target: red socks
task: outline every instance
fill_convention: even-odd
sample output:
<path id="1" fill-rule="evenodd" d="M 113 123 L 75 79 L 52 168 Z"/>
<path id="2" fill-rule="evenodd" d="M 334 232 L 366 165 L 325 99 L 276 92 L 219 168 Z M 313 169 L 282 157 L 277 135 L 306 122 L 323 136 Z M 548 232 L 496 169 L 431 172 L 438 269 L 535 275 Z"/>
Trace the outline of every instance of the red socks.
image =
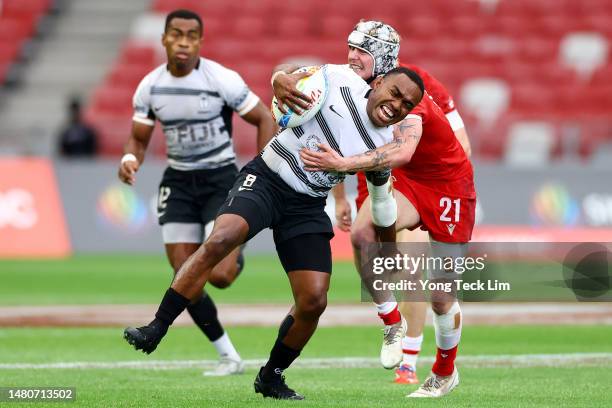
<path id="1" fill-rule="evenodd" d="M 437 348 L 436 360 L 432 368 L 433 373 L 439 376 L 448 376 L 452 374 L 454 370 L 454 362 L 456 357 L 457 351 L 457 345 L 451 349 L 447 350 L 443 350 L 439 348 Z"/>
<path id="2" fill-rule="evenodd" d="M 401 316 L 398 309 L 397 304 L 394 309 L 390 312 L 386 314 L 383 314 L 379 313 L 378 315 L 383 321 L 385 325 L 392 325 L 397 323 L 401 321 Z"/>

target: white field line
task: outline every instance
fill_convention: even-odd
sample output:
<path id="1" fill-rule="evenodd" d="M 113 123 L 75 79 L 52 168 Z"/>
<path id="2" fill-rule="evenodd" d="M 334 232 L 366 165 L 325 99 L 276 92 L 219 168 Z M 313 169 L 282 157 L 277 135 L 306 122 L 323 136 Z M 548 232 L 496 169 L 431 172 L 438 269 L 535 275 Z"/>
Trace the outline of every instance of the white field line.
<path id="1" fill-rule="evenodd" d="M 568 354 L 532 354 L 510 355 L 488 355 L 458 356 L 457 363 L 460 367 L 480 368 L 497 367 L 555 367 L 578 366 L 609 366 L 612 362 L 612 353 L 572 353 Z M 217 364 L 217 360 L 152 360 L 148 361 L 83 362 L 29 363 L 0 363 L 0 369 L 8 370 L 37 369 L 131 369 L 166 370 L 187 369 L 191 368 L 204 369 L 212 368 Z M 296 360 L 292 368 L 381 368 L 378 358 L 352 357 L 343 358 L 306 358 Z M 251 359 L 244 361 L 247 368 L 257 368 L 265 363 L 265 359 Z M 422 357 L 418 360 L 420 365 L 429 365 L 433 363 L 433 357 Z"/>

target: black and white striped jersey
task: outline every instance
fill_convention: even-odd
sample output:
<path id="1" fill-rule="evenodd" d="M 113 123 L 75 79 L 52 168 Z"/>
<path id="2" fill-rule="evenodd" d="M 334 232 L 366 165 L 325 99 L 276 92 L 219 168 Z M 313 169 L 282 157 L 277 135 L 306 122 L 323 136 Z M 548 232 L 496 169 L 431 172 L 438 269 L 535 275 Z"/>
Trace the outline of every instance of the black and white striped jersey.
<path id="1" fill-rule="evenodd" d="M 370 86 L 346 65 L 328 65 L 323 67 L 328 81 L 329 93 L 320 110 L 313 119 L 298 127 L 284 129 L 268 143 L 261 155 L 268 166 L 296 191 L 313 196 L 326 196 L 329 190 L 344 179 L 345 174 L 332 172 L 309 172 L 304 169 L 304 165 L 299 156 L 299 151 L 304 147 L 315 150 L 318 143 L 328 144 L 342 156 L 349 156 L 362 153 L 393 141 L 393 126 L 380 128 L 375 126 L 370 120 L 366 112 L 367 98 Z"/>
<path id="2" fill-rule="evenodd" d="M 166 140 L 169 166 L 178 170 L 212 169 L 235 163 L 235 154 L 231 138 L 232 126 L 231 118 L 234 111 L 242 116 L 255 107 L 259 99 L 248 87 L 239 74 L 211 60 L 200 58 L 198 65 L 191 73 L 184 77 L 173 77 L 165 63 L 148 74 L 140 83 L 133 98 L 134 112 L 133 120 L 153 127 L 156 119 L 161 123 Z"/>

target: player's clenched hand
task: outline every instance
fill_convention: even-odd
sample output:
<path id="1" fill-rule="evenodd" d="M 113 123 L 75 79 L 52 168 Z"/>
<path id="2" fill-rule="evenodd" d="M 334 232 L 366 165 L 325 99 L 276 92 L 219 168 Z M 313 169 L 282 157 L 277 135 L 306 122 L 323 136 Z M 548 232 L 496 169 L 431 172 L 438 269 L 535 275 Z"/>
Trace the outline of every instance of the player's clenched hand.
<path id="1" fill-rule="evenodd" d="M 317 144 L 319 151 L 316 151 L 305 148 L 300 150 L 300 156 L 304 164 L 307 171 L 330 171 L 343 172 L 343 166 L 344 162 L 342 157 L 328 145 L 324 144 Z"/>
<path id="2" fill-rule="evenodd" d="M 335 213 L 337 224 L 340 230 L 346 232 L 350 232 L 352 222 L 351 207 L 349 203 L 345 198 L 335 199 Z"/>
<path id="3" fill-rule="evenodd" d="M 277 75 L 273 83 L 273 92 L 277 99 L 279 110 L 283 113 L 287 113 L 287 107 L 296 113 L 301 114 L 303 110 L 308 109 L 312 102 L 311 98 L 297 89 L 297 82 L 301 79 L 311 75 L 307 71 L 302 73 Z"/>
<path id="4" fill-rule="evenodd" d="M 121 163 L 119 168 L 118 175 L 119 179 L 126 184 L 133 185 L 135 181 L 135 173 L 138 171 L 139 165 L 138 161 L 134 160 L 128 160 Z"/>

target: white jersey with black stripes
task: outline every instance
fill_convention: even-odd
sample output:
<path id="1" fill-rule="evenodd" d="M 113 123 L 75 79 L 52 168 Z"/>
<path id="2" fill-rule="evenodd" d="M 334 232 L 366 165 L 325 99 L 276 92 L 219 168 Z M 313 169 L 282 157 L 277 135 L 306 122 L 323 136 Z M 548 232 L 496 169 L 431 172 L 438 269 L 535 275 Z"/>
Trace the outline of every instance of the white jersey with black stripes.
<path id="1" fill-rule="evenodd" d="M 346 65 L 328 65 L 323 66 L 328 81 L 329 93 L 320 110 L 313 119 L 298 127 L 284 129 L 273 139 L 260 154 L 268 166 L 296 191 L 313 196 L 326 196 L 329 190 L 344 179 L 345 174 L 329 172 L 308 172 L 304 170 L 304 165 L 299 156 L 299 151 L 304 147 L 316 150 L 319 143 L 328 144 L 342 156 L 350 156 L 363 153 L 390 142 L 393 138 L 393 127 L 376 127 L 369 119 L 366 109 L 368 95 L 371 89 L 367 83 L 356 74 Z"/>
<path id="2" fill-rule="evenodd" d="M 234 111 L 242 116 L 255 107 L 259 99 L 248 87 L 239 74 L 211 60 L 200 58 L 198 65 L 191 73 L 183 77 L 174 77 L 167 68 L 166 64 L 160 66 L 148 74 L 140 83 L 133 98 L 134 112 L 133 120 L 153 127 L 156 119 L 161 123 L 166 140 L 169 166 L 177 170 L 213 169 L 235 163 L 235 154 L 231 138 L 231 118 Z"/>

